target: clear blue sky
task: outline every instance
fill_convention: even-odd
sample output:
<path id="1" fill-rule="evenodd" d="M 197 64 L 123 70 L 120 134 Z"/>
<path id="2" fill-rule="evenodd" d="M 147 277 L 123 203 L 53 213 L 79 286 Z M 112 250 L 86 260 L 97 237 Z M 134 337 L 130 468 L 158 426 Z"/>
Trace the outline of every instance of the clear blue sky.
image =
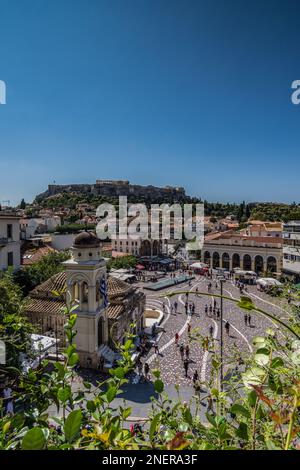
<path id="1" fill-rule="evenodd" d="M 125 0 L 0 0 L 0 79 L 7 83 L 7 104 L 0 107 L 0 200 L 30 200 L 54 180 L 58 183 L 93 182 L 96 178 L 127 179 L 134 183 L 184 186 L 190 194 L 216 201 L 265 200 L 300 201 L 300 106 L 291 105 L 291 82 L 300 78 L 300 2 L 296 0 Z"/>

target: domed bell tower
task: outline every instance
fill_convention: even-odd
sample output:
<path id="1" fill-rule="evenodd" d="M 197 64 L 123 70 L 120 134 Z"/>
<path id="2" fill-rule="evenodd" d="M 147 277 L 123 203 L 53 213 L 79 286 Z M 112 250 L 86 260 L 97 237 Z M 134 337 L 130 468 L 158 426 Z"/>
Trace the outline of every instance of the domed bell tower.
<path id="1" fill-rule="evenodd" d="M 79 304 L 75 312 L 77 316 L 75 328 L 77 332 L 75 339 L 81 367 L 97 368 L 99 364 L 99 356 L 98 351 L 101 345 L 108 343 L 108 323 L 106 314 L 107 300 L 106 288 L 107 284 L 107 279 L 106 264 L 100 253 L 100 241 L 94 233 L 85 231 L 76 236 L 73 244 L 72 251 L 73 255 L 71 259 L 63 263 L 66 269 L 67 293 L 67 301 L 69 304 L 75 301 Z"/>

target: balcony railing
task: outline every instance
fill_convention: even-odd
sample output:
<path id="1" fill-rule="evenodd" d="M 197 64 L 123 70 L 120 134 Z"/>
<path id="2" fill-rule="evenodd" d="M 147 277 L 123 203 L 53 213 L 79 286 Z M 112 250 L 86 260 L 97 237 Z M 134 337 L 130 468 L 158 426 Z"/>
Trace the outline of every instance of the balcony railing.
<path id="1" fill-rule="evenodd" d="M 7 245 L 9 240 L 7 239 L 9 238 L 1 238 L 0 236 L 0 247 L 3 247 Z"/>

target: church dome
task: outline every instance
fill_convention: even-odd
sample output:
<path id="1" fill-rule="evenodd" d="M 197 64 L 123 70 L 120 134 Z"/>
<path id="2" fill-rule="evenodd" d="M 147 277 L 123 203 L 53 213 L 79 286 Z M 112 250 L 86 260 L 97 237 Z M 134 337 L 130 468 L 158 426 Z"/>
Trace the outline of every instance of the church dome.
<path id="1" fill-rule="evenodd" d="M 97 237 L 95 233 L 88 231 L 84 231 L 79 234 L 75 237 L 73 246 L 76 248 L 86 248 L 97 247 L 100 245 L 100 241 Z"/>

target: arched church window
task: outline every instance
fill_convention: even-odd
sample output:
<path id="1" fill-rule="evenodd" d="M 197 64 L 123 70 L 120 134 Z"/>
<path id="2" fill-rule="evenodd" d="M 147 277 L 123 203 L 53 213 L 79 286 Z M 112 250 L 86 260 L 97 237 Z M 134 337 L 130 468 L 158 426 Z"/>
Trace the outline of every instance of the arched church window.
<path id="1" fill-rule="evenodd" d="M 100 300 L 100 284 L 99 279 L 96 283 L 96 302 L 99 302 Z"/>
<path id="2" fill-rule="evenodd" d="M 82 302 L 84 303 L 88 303 L 88 284 L 85 282 L 83 282 L 82 287 Z"/>
<path id="3" fill-rule="evenodd" d="M 78 282 L 75 282 L 72 287 L 72 299 L 73 301 L 78 300 L 79 300 L 79 286 Z"/>

